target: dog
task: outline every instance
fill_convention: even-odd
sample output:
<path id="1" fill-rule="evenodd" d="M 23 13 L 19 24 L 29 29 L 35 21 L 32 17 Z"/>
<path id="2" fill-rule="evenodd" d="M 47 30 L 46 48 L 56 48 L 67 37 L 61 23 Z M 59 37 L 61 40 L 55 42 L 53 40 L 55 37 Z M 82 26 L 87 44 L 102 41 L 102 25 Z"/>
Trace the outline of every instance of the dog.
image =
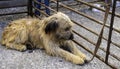
<path id="1" fill-rule="evenodd" d="M 13 21 L 7 26 L 5 27 L 3 32 L 2 35 L 1 44 L 7 47 L 7 48 L 14 49 L 19 51 L 23 51 L 27 50 L 27 44 L 30 44 L 31 48 L 34 48 L 45 49 L 45 52 L 49 55 L 54 56 L 58 56 L 64 58 L 66 60 L 71 62 L 75 64 L 79 64 L 81 65 L 85 63 L 86 61 L 86 55 L 84 54 L 77 48 L 72 40 L 74 37 L 71 29 L 74 24 L 73 23 L 67 15 L 61 12 L 57 12 L 57 13 L 45 18 L 41 19 L 42 20 L 35 18 L 26 18 L 20 19 Z"/>

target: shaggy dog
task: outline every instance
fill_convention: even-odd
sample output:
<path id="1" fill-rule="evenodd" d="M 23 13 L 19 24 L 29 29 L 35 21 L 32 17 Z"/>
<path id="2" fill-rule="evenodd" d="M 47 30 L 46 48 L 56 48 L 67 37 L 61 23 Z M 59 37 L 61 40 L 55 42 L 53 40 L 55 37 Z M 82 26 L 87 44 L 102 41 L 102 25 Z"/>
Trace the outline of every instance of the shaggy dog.
<path id="1" fill-rule="evenodd" d="M 53 15 L 48 17 L 41 20 L 36 18 L 25 18 L 13 21 L 6 27 L 5 28 L 3 32 L 2 37 L 1 44 L 7 47 L 8 48 L 14 49 L 20 51 L 25 51 L 27 48 L 27 44 L 31 44 L 29 45 L 33 48 L 41 48 L 45 49 L 45 52 L 49 55 L 55 56 L 59 56 L 75 64 L 84 64 L 86 61 L 86 56 L 82 53 L 79 50 L 75 45 L 73 41 L 72 42 L 73 36 L 73 34 L 71 28 L 73 24 L 69 17 L 66 15 L 60 12 L 57 13 Z"/>

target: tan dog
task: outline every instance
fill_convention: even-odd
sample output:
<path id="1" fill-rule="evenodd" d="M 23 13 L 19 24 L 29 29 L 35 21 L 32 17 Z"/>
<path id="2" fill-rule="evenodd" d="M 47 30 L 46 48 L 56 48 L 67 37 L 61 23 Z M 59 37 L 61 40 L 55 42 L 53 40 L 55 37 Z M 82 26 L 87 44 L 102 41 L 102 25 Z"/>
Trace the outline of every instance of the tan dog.
<path id="1" fill-rule="evenodd" d="M 84 64 L 86 60 L 86 56 L 78 50 L 76 46 L 75 45 L 72 40 L 73 38 L 73 36 L 71 28 L 73 24 L 69 17 L 66 15 L 60 12 L 58 12 L 58 13 L 51 16 L 42 20 L 41 20 L 34 18 L 27 18 L 16 20 L 9 24 L 4 30 L 2 35 L 2 39 L 1 41 L 2 45 L 4 45 L 8 48 L 15 49 L 19 51 L 23 51 L 27 49 L 26 43 L 27 44 L 31 44 L 32 48 L 41 48 L 45 49 L 46 53 L 53 56 L 59 56 L 64 58 L 69 61 L 70 61 L 75 64 Z"/>

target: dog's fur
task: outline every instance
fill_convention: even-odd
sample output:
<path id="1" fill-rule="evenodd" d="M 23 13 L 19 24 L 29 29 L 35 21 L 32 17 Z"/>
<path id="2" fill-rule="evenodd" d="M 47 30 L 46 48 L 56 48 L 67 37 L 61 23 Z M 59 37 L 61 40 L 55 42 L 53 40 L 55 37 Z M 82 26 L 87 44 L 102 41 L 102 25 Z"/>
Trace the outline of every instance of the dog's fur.
<path id="1" fill-rule="evenodd" d="M 74 43 L 72 42 L 73 36 L 71 28 L 73 24 L 71 20 L 70 20 L 68 16 L 60 12 L 57 13 L 49 17 L 45 18 L 41 20 L 40 20 L 36 18 L 25 18 L 13 21 L 6 27 L 5 28 L 3 32 L 2 37 L 1 43 L 8 48 L 14 49 L 20 51 L 24 51 L 28 48 L 27 47 L 26 45 L 29 44 L 33 47 L 31 48 L 41 48 L 45 49 L 46 53 L 53 56 L 59 56 L 64 58 L 69 61 L 70 61 L 75 64 L 84 64 L 85 60 L 86 60 L 86 56 L 78 50 Z"/>

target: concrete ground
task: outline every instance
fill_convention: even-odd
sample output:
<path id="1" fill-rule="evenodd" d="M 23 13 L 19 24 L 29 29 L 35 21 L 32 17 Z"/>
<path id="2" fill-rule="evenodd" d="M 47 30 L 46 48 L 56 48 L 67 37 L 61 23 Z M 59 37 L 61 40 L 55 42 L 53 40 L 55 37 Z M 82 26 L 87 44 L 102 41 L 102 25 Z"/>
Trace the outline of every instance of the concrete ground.
<path id="1" fill-rule="evenodd" d="M 24 52 L 20 52 L 15 50 L 7 49 L 3 46 L 0 46 L 0 69 L 113 69 L 101 61 L 97 58 L 93 58 L 95 59 L 91 62 L 82 66 L 73 64 L 59 57 L 54 57 L 47 55 L 46 54 L 44 50 L 36 49 L 35 51 L 34 49 L 32 53 L 29 53 L 29 51 Z M 90 21 L 90 20 L 75 13 L 65 9 L 63 9 L 59 11 L 61 11 L 67 14 L 71 19 L 76 21 L 89 28 L 99 33 L 101 27 L 100 25 L 95 23 L 96 22 Z M 16 14 L 18 15 L 1 16 L 0 17 L 0 38 L 4 27 L 11 21 L 17 19 L 21 18 L 26 17 L 26 14 Z M 76 25 L 73 28 L 73 29 L 94 42 L 98 41 L 97 40 L 97 37 L 84 29 Z M 102 20 L 104 13 L 100 12 L 94 12 L 86 9 L 82 9 L 82 10 L 78 8 L 79 6 L 78 7 L 74 9 L 78 9 L 76 10 L 81 11 L 86 14 L 96 18 L 100 20 Z M 94 46 L 91 44 L 82 39 L 82 38 L 75 35 L 75 41 L 76 39 L 79 43 L 84 45 L 92 51 L 94 50 Z M 4 9 L 0 10 L 0 13 L 8 12 L 6 13 L 13 12 L 22 10 L 26 10 L 25 6 L 20 8 Z M 110 56 L 110 60 L 109 58 L 110 63 L 114 65 L 119 69 L 120 69 L 120 61 Z M 111 53 L 115 54 L 116 55 L 120 58 L 120 48 L 117 47 L 113 45 L 111 47 Z M 119 37 L 120 39 L 120 33 L 114 32 L 113 33 L 112 40 L 117 43 L 120 44 L 119 41 L 120 43 Z M 81 47 L 79 46 L 77 46 L 80 50 L 88 56 L 89 59 L 90 57 L 91 59 L 92 55 Z M 120 19 L 116 18 L 115 17 L 115 22 L 114 27 L 118 29 L 120 29 L 119 22 L 120 24 Z M 98 54 L 104 58 L 106 53 L 101 50 L 99 50 L 97 54 Z M 104 39 L 101 45 L 102 48 L 106 49 L 106 42 Z M 105 29 L 104 35 L 107 39 L 108 34 L 108 30 L 106 27 Z M 119 10 L 119 6 L 117 9 L 118 14 L 119 12 L 120 14 Z M 108 25 L 109 23 L 109 18 L 108 20 Z"/>

